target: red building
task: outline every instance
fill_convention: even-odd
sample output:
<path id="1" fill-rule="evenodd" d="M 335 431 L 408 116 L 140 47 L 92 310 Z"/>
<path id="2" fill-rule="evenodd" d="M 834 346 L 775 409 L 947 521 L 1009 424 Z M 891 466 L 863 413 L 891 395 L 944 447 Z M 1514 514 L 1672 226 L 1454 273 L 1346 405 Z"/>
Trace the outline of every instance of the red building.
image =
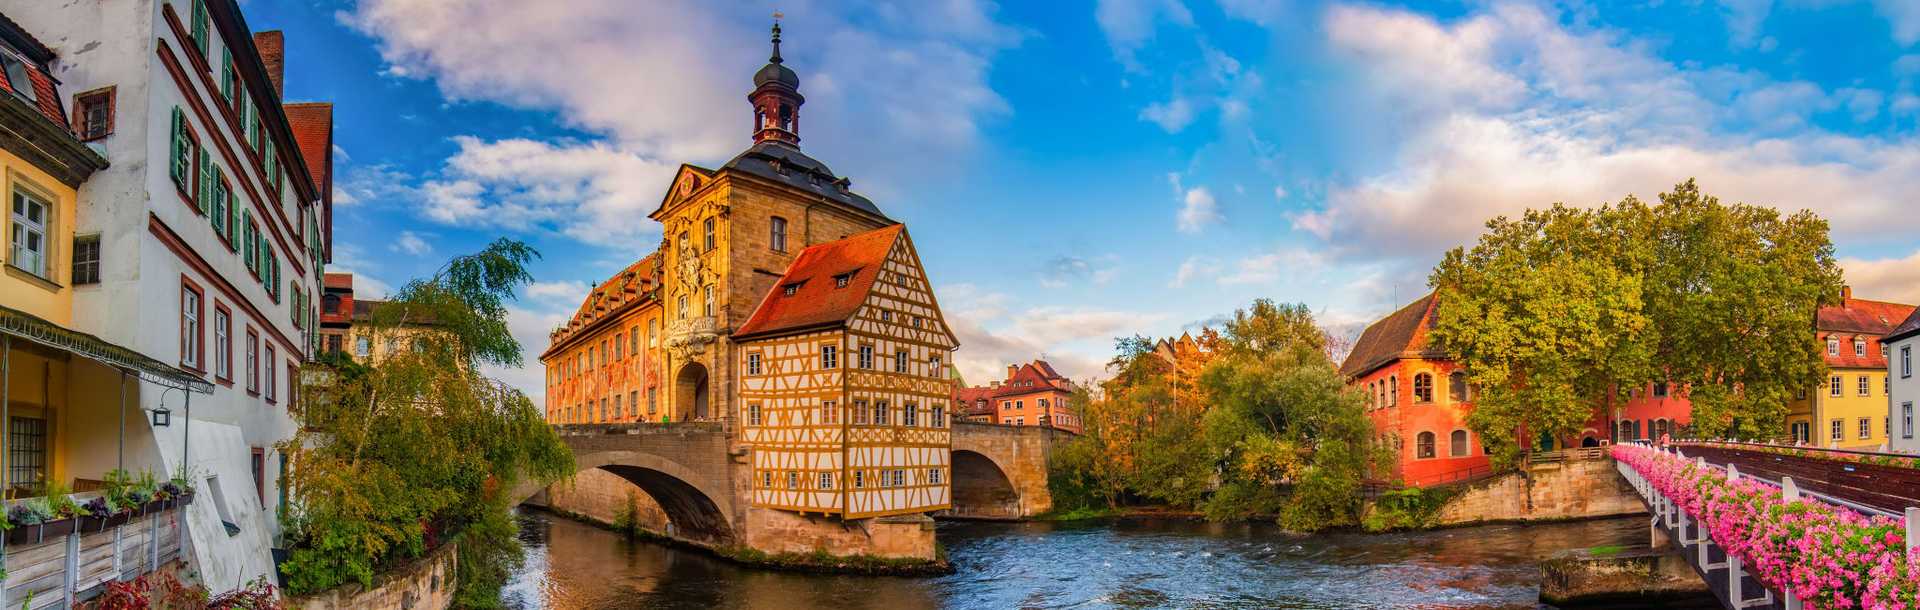
<path id="1" fill-rule="evenodd" d="M 1046 426 L 1077 433 L 1082 432 L 1082 423 L 1078 415 L 1067 407 L 1073 388 L 1072 382 L 1060 374 L 1044 360 L 1036 360 L 1024 365 L 1008 365 L 1006 379 L 993 382 L 987 387 L 955 387 L 953 400 L 956 407 L 969 421 L 1007 425 Z"/>

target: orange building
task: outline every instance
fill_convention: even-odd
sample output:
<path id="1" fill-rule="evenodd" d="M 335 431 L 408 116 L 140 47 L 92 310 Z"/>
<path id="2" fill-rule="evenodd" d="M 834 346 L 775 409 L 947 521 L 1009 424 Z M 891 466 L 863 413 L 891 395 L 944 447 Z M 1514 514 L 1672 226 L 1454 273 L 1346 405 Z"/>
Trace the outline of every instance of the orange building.
<path id="1" fill-rule="evenodd" d="M 1366 394 L 1368 413 L 1380 442 L 1395 451 L 1396 475 L 1410 485 L 1430 485 L 1468 477 L 1488 471 L 1489 458 L 1477 435 L 1466 427 L 1465 418 L 1472 409 L 1472 398 L 1465 373 L 1429 342 L 1428 335 L 1434 320 L 1435 295 L 1429 294 L 1365 328 L 1341 367 L 1341 373 Z"/>
<path id="2" fill-rule="evenodd" d="M 1080 417 L 1067 406 L 1074 387 L 1071 381 L 1059 373 L 1045 360 L 1036 360 L 1025 365 L 1008 365 L 1006 379 L 993 382 L 987 387 L 955 387 L 953 403 L 964 409 L 969 421 L 1020 426 L 1045 426 L 1077 433 L 1083 430 Z"/>

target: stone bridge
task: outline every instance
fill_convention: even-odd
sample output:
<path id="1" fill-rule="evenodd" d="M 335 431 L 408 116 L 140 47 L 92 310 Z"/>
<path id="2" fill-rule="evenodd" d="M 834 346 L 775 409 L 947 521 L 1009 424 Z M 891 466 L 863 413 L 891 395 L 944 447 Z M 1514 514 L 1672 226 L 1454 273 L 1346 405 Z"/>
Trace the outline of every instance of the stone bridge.
<path id="1" fill-rule="evenodd" d="M 684 542 L 715 549 L 750 548 L 769 553 L 826 551 L 838 555 L 933 558 L 932 524 L 924 516 L 890 517 L 852 521 L 752 507 L 748 500 L 751 489 L 751 447 L 738 444 L 724 422 L 685 422 L 669 424 L 594 424 L 554 426 L 576 456 L 575 478 L 544 489 L 525 483 L 516 493 L 530 503 L 612 524 L 625 512 L 644 528 Z M 1047 487 L 1048 461 L 1054 446 L 1072 434 L 1049 429 L 954 422 L 951 476 L 953 508 L 938 516 L 986 519 L 1018 519 L 1049 511 L 1053 503 Z"/>

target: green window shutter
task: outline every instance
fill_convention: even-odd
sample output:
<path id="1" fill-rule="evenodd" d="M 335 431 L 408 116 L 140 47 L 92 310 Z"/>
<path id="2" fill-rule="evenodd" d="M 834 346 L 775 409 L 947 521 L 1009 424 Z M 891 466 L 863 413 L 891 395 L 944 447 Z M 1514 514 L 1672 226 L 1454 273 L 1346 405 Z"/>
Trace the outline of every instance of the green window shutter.
<path id="1" fill-rule="evenodd" d="M 243 257 L 246 268 L 254 273 L 258 272 L 256 257 L 257 251 L 255 230 L 250 210 L 242 210 L 243 240 Z"/>
<path id="2" fill-rule="evenodd" d="M 214 176 L 218 169 L 212 161 L 210 154 L 204 148 L 200 150 L 199 161 L 201 167 L 200 176 L 200 187 L 196 193 L 200 212 L 204 215 L 210 213 L 210 205 L 213 198 L 212 192 L 216 183 Z"/>
<path id="3" fill-rule="evenodd" d="M 170 164 L 170 175 L 176 184 L 183 187 L 189 183 L 188 142 L 186 135 L 186 122 L 183 111 L 178 107 L 174 107 L 172 113 L 172 128 Z"/>
<path id="4" fill-rule="evenodd" d="M 280 202 L 279 197 L 281 193 L 279 187 L 280 180 L 279 175 L 279 165 L 277 161 L 275 145 L 269 137 L 264 144 L 264 158 L 267 181 L 272 187 L 269 194 L 274 200 L 273 205 L 278 206 Z"/>
<path id="5" fill-rule="evenodd" d="M 225 60 L 222 65 L 222 72 L 220 84 L 220 96 L 231 105 L 233 97 L 236 72 L 231 49 L 227 49 Z"/>
<path id="6" fill-rule="evenodd" d="M 205 0 L 195 0 L 192 4 L 191 29 L 191 35 L 194 39 L 194 43 L 203 56 L 208 55 L 210 47 L 208 35 L 209 17 Z"/>
<path id="7" fill-rule="evenodd" d="M 224 236 L 226 232 L 229 196 L 227 189 L 223 182 L 223 172 L 215 167 L 210 184 L 210 195 L 206 204 L 211 208 L 208 217 L 217 234 Z"/>

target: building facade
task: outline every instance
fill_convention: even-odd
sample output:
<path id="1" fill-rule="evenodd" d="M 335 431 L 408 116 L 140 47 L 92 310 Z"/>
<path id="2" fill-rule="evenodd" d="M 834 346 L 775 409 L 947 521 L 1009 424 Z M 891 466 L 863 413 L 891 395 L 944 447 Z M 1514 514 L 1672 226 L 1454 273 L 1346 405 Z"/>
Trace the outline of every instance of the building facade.
<path id="1" fill-rule="evenodd" d="M 725 421 L 752 455 L 753 507 L 850 519 L 929 512 L 947 507 L 951 380 L 944 374 L 956 341 L 948 328 L 907 231 L 820 162 L 800 152 L 799 79 L 779 54 L 779 29 L 775 25 L 773 57 L 754 76 L 748 99 L 756 129 L 751 147 L 716 169 L 683 164 L 650 218 L 662 224 L 663 236 L 656 250 L 593 288 L 569 322 L 554 330 L 540 359 L 546 369 L 546 413 L 554 424 Z"/>
<path id="2" fill-rule="evenodd" d="M 1850 287 L 1845 287 L 1840 304 L 1819 308 L 1815 323 L 1815 332 L 1829 370 L 1827 380 L 1817 388 L 1801 392 L 1788 404 L 1787 433 L 1797 443 L 1833 448 L 1876 449 L 1888 442 L 1889 413 L 1886 406 L 1891 392 L 1891 379 L 1888 374 L 1888 347 L 1881 340 L 1916 310 L 1912 305 L 1854 298 Z"/>
<path id="3" fill-rule="evenodd" d="M 1070 380 L 1061 375 L 1046 360 L 1035 360 L 1029 363 L 1008 365 L 1006 378 L 983 387 L 955 387 L 953 402 L 963 410 L 970 421 L 1017 426 L 1046 426 L 1079 434 L 1083 430 L 1080 418 L 1068 405 L 1075 386 Z"/>
<path id="4" fill-rule="evenodd" d="M 1915 310 L 1882 339 L 1889 352 L 1887 373 L 1891 385 L 1887 400 L 1887 421 L 1891 424 L 1888 433 L 1890 450 L 1907 453 L 1920 453 L 1920 441 L 1915 434 L 1915 405 L 1920 402 L 1920 379 L 1914 376 L 1915 355 L 1920 352 L 1920 310 Z"/>
<path id="5" fill-rule="evenodd" d="M 123 459 L 128 469 L 188 474 L 204 498 L 185 511 L 192 569 L 216 592 L 274 573 L 271 551 L 280 535 L 279 513 L 285 501 L 277 482 L 286 465 L 273 446 L 291 435 L 294 373 L 315 349 L 315 305 L 330 241 L 327 163 L 331 138 L 330 106 L 281 104 L 282 42 L 277 32 L 252 33 L 234 0 L 170 0 L 147 2 L 11 3 L 7 16 L 47 44 L 52 77 L 70 90 L 85 139 L 109 164 L 78 185 L 70 251 L 56 255 L 61 262 L 80 256 L 85 275 L 71 284 L 71 327 L 184 372 L 187 388 L 205 386 L 211 393 L 173 391 L 150 384 L 131 385 Z M 142 415 L 171 412 L 170 426 Z"/>

